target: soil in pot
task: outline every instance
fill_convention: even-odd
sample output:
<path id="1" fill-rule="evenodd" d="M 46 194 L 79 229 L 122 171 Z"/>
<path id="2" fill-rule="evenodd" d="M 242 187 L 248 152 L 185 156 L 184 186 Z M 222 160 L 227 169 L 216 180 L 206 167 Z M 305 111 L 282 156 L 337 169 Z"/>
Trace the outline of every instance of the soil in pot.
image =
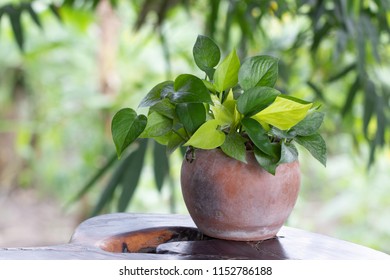
<path id="1" fill-rule="evenodd" d="M 194 156 L 188 153 L 183 162 L 181 172 L 181 181 L 183 197 L 188 210 L 197 227 L 205 234 L 212 237 L 231 240 L 244 241 L 264 240 L 274 237 L 285 222 L 293 209 L 298 195 L 300 184 L 300 173 L 298 161 L 279 165 L 275 175 L 270 174 L 257 163 L 253 152 L 247 152 L 247 164 L 228 157 L 220 149 L 208 150 L 195 149 Z"/>

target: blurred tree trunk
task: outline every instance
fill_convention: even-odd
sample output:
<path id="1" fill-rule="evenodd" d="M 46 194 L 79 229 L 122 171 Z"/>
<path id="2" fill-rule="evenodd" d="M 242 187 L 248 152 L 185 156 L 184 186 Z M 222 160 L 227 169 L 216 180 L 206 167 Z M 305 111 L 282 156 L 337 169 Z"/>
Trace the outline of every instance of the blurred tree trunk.
<path id="1" fill-rule="evenodd" d="M 2 119 L 2 123 L 6 125 L 5 130 L 0 131 L 0 187 L 10 190 L 12 188 L 19 186 L 20 182 L 19 177 L 25 167 L 25 163 L 21 156 L 17 152 L 17 137 L 15 128 L 23 118 L 26 112 L 28 113 L 28 95 L 26 91 L 24 80 L 24 73 L 22 69 L 16 68 L 9 70 L 14 81 L 13 87 L 10 93 L 10 100 L 1 106 L 0 118 Z"/>
<path id="2" fill-rule="evenodd" d="M 112 6 L 111 5 L 109 0 L 101 0 L 97 8 L 99 32 L 100 32 L 100 43 L 98 51 L 99 82 L 100 92 L 105 95 L 110 99 L 114 98 L 118 91 L 120 86 L 120 79 L 117 72 L 116 66 L 116 62 L 119 39 L 119 33 L 120 21 Z M 111 117 L 107 112 L 103 112 L 103 117 L 105 124 L 107 134 L 111 136 L 110 129 Z"/>

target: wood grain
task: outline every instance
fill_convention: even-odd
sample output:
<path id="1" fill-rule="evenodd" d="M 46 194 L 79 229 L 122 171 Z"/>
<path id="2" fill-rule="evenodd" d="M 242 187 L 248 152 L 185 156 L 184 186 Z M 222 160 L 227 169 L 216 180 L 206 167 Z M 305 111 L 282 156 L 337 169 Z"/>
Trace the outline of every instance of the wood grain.
<path id="1" fill-rule="evenodd" d="M 76 229 L 68 244 L 60 244 L 56 246 L 23 248 L 0 248 L 0 259 L 108 259 L 141 259 L 145 260 L 170 259 L 252 259 L 275 260 L 295 259 L 310 260 L 349 260 L 390 259 L 389 255 L 366 247 L 322 235 L 284 226 L 274 238 L 257 242 L 241 242 L 216 239 L 205 236 L 200 233 L 189 216 L 183 215 L 141 214 L 117 213 L 94 217 L 83 222 Z"/>

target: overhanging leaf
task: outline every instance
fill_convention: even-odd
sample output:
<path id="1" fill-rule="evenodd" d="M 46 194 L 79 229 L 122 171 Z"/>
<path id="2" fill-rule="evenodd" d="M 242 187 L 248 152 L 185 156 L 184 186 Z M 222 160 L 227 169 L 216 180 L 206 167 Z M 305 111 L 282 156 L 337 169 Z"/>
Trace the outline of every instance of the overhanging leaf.
<path id="1" fill-rule="evenodd" d="M 313 134 L 319 129 L 323 122 L 325 113 L 315 111 L 309 114 L 300 122 L 291 129 L 292 130 L 298 135 L 303 136 L 307 136 Z"/>
<path id="2" fill-rule="evenodd" d="M 216 148 L 220 146 L 224 143 L 226 137 L 224 132 L 221 131 L 219 122 L 213 119 L 206 122 L 201 126 L 199 128 L 192 136 L 183 146 L 192 146 L 196 148 L 205 149 L 212 149 Z"/>
<path id="3" fill-rule="evenodd" d="M 273 175 L 275 175 L 276 170 L 278 163 L 278 159 L 275 158 L 261 151 L 261 150 L 257 148 L 256 147 L 254 151 L 255 157 L 260 166 Z"/>
<path id="4" fill-rule="evenodd" d="M 316 158 L 319 162 L 325 166 L 326 166 L 327 152 L 327 150 L 326 145 L 324 140 L 319 133 L 315 133 L 315 134 L 307 136 L 297 136 L 294 140 L 308 150 L 314 158 Z"/>
<path id="5" fill-rule="evenodd" d="M 142 115 L 137 115 L 135 111 L 129 108 L 124 108 L 117 112 L 113 118 L 111 128 L 113 140 L 115 144 L 118 157 L 120 157 L 123 152 L 142 132 L 146 126 L 147 122 L 146 116 Z"/>
<path id="6" fill-rule="evenodd" d="M 247 90 L 254 87 L 259 86 L 265 86 L 272 87 L 275 85 L 278 75 L 278 60 L 277 58 L 265 55 L 252 57 L 244 61 L 239 71 L 238 76 L 239 83 L 244 90 Z"/>
<path id="7" fill-rule="evenodd" d="M 282 142 L 281 147 L 281 152 L 280 159 L 278 163 L 278 164 L 294 162 L 295 161 L 298 159 L 298 151 L 294 145 L 295 144 L 290 143 Z"/>
<path id="8" fill-rule="evenodd" d="M 276 127 L 282 130 L 286 130 L 291 128 L 305 118 L 309 109 L 311 108 L 312 104 L 301 104 L 285 98 L 276 97 L 275 101 L 269 106 L 251 118 L 255 119 L 260 122 L 264 122 L 271 125 Z"/>
<path id="9" fill-rule="evenodd" d="M 247 140 L 238 133 L 234 131 L 226 135 L 226 138 L 224 142 L 221 146 L 222 151 L 227 155 L 233 158 L 243 162 L 246 163 L 246 148 L 245 143 Z"/>

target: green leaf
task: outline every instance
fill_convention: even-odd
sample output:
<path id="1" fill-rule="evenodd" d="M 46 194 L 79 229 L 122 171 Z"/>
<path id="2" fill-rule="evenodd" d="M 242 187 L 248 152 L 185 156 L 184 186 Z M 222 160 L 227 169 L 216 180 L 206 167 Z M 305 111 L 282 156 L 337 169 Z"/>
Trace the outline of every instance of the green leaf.
<path id="1" fill-rule="evenodd" d="M 35 24 L 41 28 L 43 28 L 42 24 L 41 23 L 40 19 L 38 15 L 32 7 L 32 4 L 27 4 L 26 8 Z"/>
<path id="2" fill-rule="evenodd" d="M 258 148 L 263 152 L 273 157 L 278 157 L 278 156 L 277 152 L 273 144 L 271 143 L 266 131 L 264 129 L 256 120 L 249 118 L 244 118 L 241 122 L 246 132 L 251 140 L 255 145 Z"/>
<path id="3" fill-rule="evenodd" d="M 21 21 L 21 9 L 12 7 L 9 11 L 8 15 L 10 20 L 11 25 L 14 35 L 16 41 L 21 51 L 22 49 L 23 51 L 24 43 L 24 36 L 23 29 Z"/>
<path id="4" fill-rule="evenodd" d="M 326 145 L 324 140 L 319 133 L 317 133 L 307 136 L 297 136 L 294 140 L 308 150 L 314 158 L 316 158 L 319 162 L 325 166 L 326 166 L 327 152 L 327 150 Z"/>
<path id="5" fill-rule="evenodd" d="M 184 134 L 185 136 L 185 132 L 184 128 L 180 128 L 175 132 L 172 131 L 170 134 L 169 140 L 167 144 L 167 154 L 172 154 L 175 150 L 186 142 L 183 136 Z"/>
<path id="6" fill-rule="evenodd" d="M 221 148 L 224 153 L 229 156 L 242 162 L 247 163 L 246 158 L 246 148 L 245 143 L 247 140 L 238 133 L 235 131 L 233 131 L 226 135 L 226 137 L 225 141 L 221 146 Z"/>
<path id="7" fill-rule="evenodd" d="M 171 119 L 175 119 L 176 117 L 175 104 L 171 103 L 167 98 L 162 99 L 162 100 L 150 107 L 150 112 L 156 112 L 166 117 Z"/>
<path id="8" fill-rule="evenodd" d="M 169 176 L 169 161 L 167 155 L 165 146 L 161 145 L 157 143 L 154 143 L 153 152 L 153 167 L 156 186 L 159 192 L 160 191 L 161 191 L 164 181 L 167 176 Z"/>
<path id="9" fill-rule="evenodd" d="M 129 108 L 124 108 L 117 112 L 113 118 L 111 126 L 112 136 L 115 144 L 118 157 L 120 157 L 123 152 L 142 132 L 145 128 L 147 123 L 147 118 L 143 115 L 137 115 L 135 111 Z"/>
<path id="10" fill-rule="evenodd" d="M 281 147 L 281 152 L 280 159 L 278 163 L 278 164 L 294 162 L 295 161 L 298 159 L 298 151 L 295 146 L 294 144 L 290 143 L 282 142 Z"/>
<path id="11" fill-rule="evenodd" d="M 309 114 L 300 122 L 291 129 L 293 131 L 298 135 L 303 136 L 307 136 L 313 134 L 319 129 L 323 122 L 324 118 L 324 113 L 315 111 L 315 112 Z"/>
<path id="12" fill-rule="evenodd" d="M 264 122 L 271 125 L 276 127 L 282 130 L 287 130 L 295 125 L 305 118 L 309 109 L 311 108 L 312 104 L 304 104 L 298 103 L 288 99 L 276 97 L 275 101 L 269 106 L 263 110 L 252 117 L 253 118 L 260 122 Z"/>
<path id="13" fill-rule="evenodd" d="M 172 120 L 158 113 L 153 111 L 148 116 L 147 124 L 142 133 L 139 137 L 142 138 L 149 138 L 161 136 L 165 134 L 171 130 L 172 128 Z"/>
<path id="14" fill-rule="evenodd" d="M 237 55 L 236 50 L 233 50 L 221 63 L 217 68 L 214 74 L 214 81 L 215 87 L 219 93 L 225 90 L 233 87 L 237 84 L 238 80 L 238 73 L 240 66 L 240 61 Z"/>
<path id="15" fill-rule="evenodd" d="M 213 95 L 212 97 L 213 103 L 214 105 L 210 106 L 210 109 L 212 112 L 215 120 L 217 120 L 221 126 L 230 126 L 234 121 L 234 112 L 235 108 L 231 101 L 235 102 L 232 100 L 228 100 L 223 103 L 225 104 L 221 104 L 221 103 L 217 96 Z"/>
<path id="16" fill-rule="evenodd" d="M 161 100 L 174 92 L 173 86 L 173 82 L 171 81 L 166 81 L 161 83 L 160 83 L 151 89 L 147 95 L 142 99 L 139 105 L 139 107 L 149 107 L 154 105 L 161 101 Z"/>
<path id="17" fill-rule="evenodd" d="M 206 36 L 198 35 L 197 39 L 193 48 L 193 54 L 195 62 L 200 69 L 206 72 L 210 79 L 212 80 L 214 72 L 214 68 L 219 62 L 221 54 L 219 48 L 213 40 Z"/>
<path id="18" fill-rule="evenodd" d="M 191 135 L 206 121 L 206 111 L 205 106 L 201 103 L 181 103 L 176 106 L 176 111 L 178 118 L 183 125 L 188 134 Z"/>
<path id="19" fill-rule="evenodd" d="M 100 213 L 103 208 L 111 201 L 114 195 L 116 189 L 119 185 L 129 165 L 133 159 L 131 156 L 133 154 L 131 153 L 119 161 L 119 165 L 118 167 L 114 169 L 113 175 L 110 177 L 108 182 L 100 196 L 98 201 L 95 206 L 91 214 L 91 216 L 95 216 Z"/>
<path id="20" fill-rule="evenodd" d="M 252 57 L 244 61 L 239 71 L 238 76 L 239 83 L 244 90 L 248 90 L 257 86 L 265 86 L 272 87 L 275 85 L 278 75 L 278 60 L 277 58 L 265 55 Z"/>
<path id="21" fill-rule="evenodd" d="M 257 148 L 256 147 L 254 151 L 255 157 L 260 166 L 273 175 L 275 175 L 276 170 L 278 163 L 278 159 L 275 158 L 266 154 L 259 149 Z"/>
<path id="22" fill-rule="evenodd" d="M 272 103 L 280 93 L 279 91 L 273 88 L 267 87 L 255 87 L 245 91 L 237 100 L 237 110 L 242 114 L 249 117 L 259 112 L 264 109 Z"/>
<path id="23" fill-rule="evenodd" d="M 122 212 L 126 211 L 126 209 L 133 195 L 138 184 L 139 179 L 142 171 L 145 154 L 148 141 L 144 139 L 144 140 L 139 141 L 139 146 L 134 152 L 130 154 L 128 163 L 127 164 L 126 169 L 123 175 L 121 182 L 122 190 L 121 194 L 119 198 L 117 210 L 118 212 Z"/>
<path id="24" fill-rule="evenodd" d="M 196 148 L 205 149 L 212 149 L 216 148 L 220 146 L 224 143 L 226 137 L 224 133 L 220 129 L 220 123 L 216 120 L 213 119 L 206 122 L 201 126 L 199 128 L 192 136 L 183 146 L 192 146 Z"/>
<path id="25" fill-rule="evenodd" d="M 205 85 L 202 80 L 193 75 L 189 74 L 182 74 L 177 77 L 174 82 L 174 93 L 170 97 L 171 101 L 177 103 L 205 103 L 212 104 L 210 93 Z"/>

